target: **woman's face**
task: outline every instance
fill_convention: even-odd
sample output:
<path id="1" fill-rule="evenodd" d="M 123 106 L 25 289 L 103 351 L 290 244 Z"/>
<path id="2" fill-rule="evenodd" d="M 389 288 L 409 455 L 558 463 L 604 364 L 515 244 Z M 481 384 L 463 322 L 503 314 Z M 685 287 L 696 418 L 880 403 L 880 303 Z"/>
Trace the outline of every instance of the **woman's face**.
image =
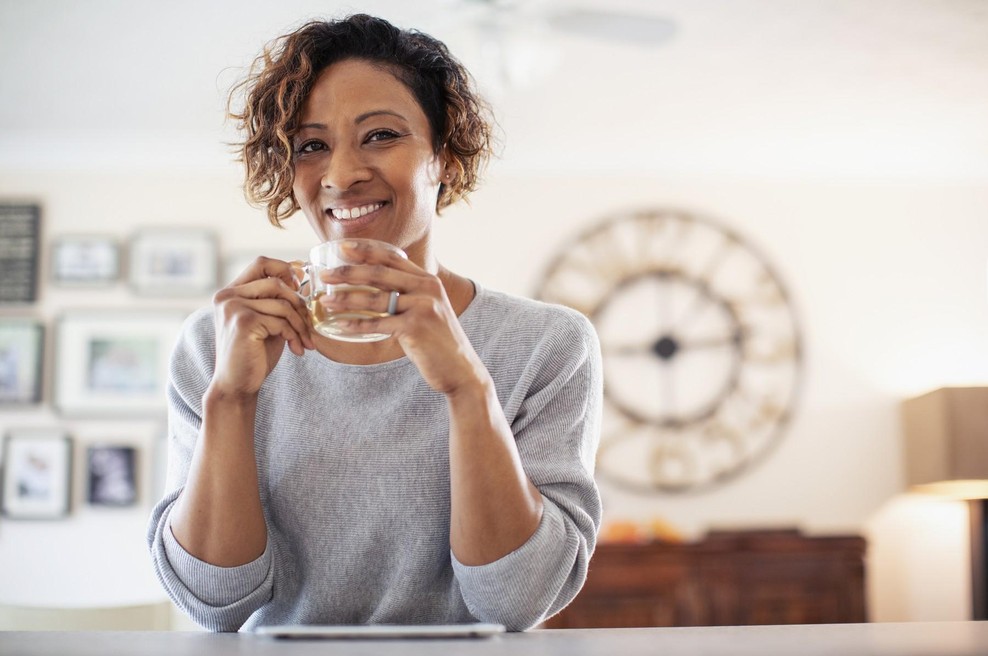
<path id="1" fill-rule="evenodd" d="M 427 250 L 427 240 L 436 212 L 436 204 L 444 162 L 433 150 L 431 130 L 426 116 L 408 88 L 389 72 L 362 60 L 345 60 L 331 65 L 321 73 L 305 101 L 299 121 L 300 128 L 293 141 L 295 177 L 293 187 L 295 197 L 316 234 L 324 241 L 348 237 L 374 238 L 394 244 L 406 250 L 411 258 L 416 250 Z"/>

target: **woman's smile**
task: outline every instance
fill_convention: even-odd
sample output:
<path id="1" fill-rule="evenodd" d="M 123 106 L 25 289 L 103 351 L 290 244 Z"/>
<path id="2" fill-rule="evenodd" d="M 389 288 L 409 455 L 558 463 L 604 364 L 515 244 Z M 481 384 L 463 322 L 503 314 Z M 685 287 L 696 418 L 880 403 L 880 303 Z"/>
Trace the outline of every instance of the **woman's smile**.
<path id="1" fill-rule="evenodd" d="M 369 227 L 386 217 L 385 209 L 392 205 L 385 201 L 339 204 L 333 204 L 325 209 L 325 215 L 330 224 L 318 233 L 325 239 L 332 239 L 332 235 L 347 236 L 354 236 L 367 233 Z"/>
<path id="2" fill-rule="evenodd" d="M 384 206 L 384 202 L 380 202 L 371 204 L 348 208 L 344 207 L 334 208 L 330 208 L 331 215 L 338 220 L 348 220 L 357 219 L 372 214 Z"/>

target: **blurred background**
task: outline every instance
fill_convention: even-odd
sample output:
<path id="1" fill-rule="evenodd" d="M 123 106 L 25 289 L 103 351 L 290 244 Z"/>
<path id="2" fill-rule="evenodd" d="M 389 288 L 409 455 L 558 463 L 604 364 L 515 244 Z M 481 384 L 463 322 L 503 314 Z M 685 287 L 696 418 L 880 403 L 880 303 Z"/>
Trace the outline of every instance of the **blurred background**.
<path id="1" fill-rule="evenodd" d="M 0 0 L 0 206 L 39 208 L 35 294 L 0 303 L 0 320 L 43 327 L 37 395 L 0 405 L 0 430 L 7 438 L 35 434 L 69 438 L 67 505 L 41 509 L 37 520 L 7 494 L 0 522 L 0 606 L 94 608 L 164 603 L 146 553 L 144 528 L 160 484 L 164 417 L 156 387 L 120 390 L 120 398 L 82 385 L 73 340 L 122 340 L 132 332 L 167 343 L 174 318 L 202 306 L 247 258 L 260 254 L 303 258 L 315 241 L 300 215 L 279 231 L 242 199 L 242 172 L 226 146 L 237 134 L 224 119 L 227 91 L 268 41 L 309 19 L 365 11 L 436 35 L 465 61 L 491 102 L 500 125 L 502 151 L 469 203 L 448 209 L 437 225 L 440 258 L 448 267 L 490 288 L 537 297 L 558 255 L 585 231 L 639 211 L 671 211 L 705 218 L 737 235 L 764 259 L 786 290 L 800 345 L 798 383 L 773 442 L 724 483 L 682 493 L 629 489 L 602 477 L 606 537 L 616 543 L 663 542 L 688 546 L 721 531 L 797 531 L 805 537 L 860 536 L 866 540 L 864 580 L 869 621 L 966 620 L 972 612 L 966 504 L 908 493 L 901 402 L 938 388 L 988 385 L 988 5 L 978 0 L 540 0 L 488 3 L 476 0 L 368 1 L 361 4 L 303 0 L 257 1 Z M 202 242 L 186 289 L 167 290 L 168 271 L 144 270 L 131 256 Z M 95 237 L 105 250 L 100 284 L 57 268 L 80 237 Z M 93 462 L 109 455 L 126 470 L 133 494 L 95 495 Z M 6 449 L 5 483 L 15 465 Z"/>

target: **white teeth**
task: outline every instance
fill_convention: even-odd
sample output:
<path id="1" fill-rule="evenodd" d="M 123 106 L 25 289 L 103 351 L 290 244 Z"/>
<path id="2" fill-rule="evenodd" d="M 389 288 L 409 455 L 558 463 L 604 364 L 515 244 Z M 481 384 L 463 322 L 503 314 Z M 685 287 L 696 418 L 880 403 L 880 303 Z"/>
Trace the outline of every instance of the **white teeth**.
<path id="1" fill-rule="evenodd" d="M 383 203 L 375 203 L 375 204 L 352 208 L 335 208 L 331 210 L 334 218 L 345 220 L 359 218 L 379 209 L 383 206 Z"/>

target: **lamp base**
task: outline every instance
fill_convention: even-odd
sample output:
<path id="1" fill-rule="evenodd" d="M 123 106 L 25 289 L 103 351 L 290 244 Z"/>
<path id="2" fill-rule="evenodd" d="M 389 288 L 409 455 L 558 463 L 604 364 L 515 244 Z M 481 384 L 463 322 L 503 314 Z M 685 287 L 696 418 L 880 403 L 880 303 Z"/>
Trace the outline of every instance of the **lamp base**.
<path id="1" fill-rule="evenodd" d="M 972 620 L 988 620 L 988 570 L 985 565 L 988 561 L 988 499 L 973 499 L 968 501 L 970 522 L 971 571 L 972 577 Z"/>

